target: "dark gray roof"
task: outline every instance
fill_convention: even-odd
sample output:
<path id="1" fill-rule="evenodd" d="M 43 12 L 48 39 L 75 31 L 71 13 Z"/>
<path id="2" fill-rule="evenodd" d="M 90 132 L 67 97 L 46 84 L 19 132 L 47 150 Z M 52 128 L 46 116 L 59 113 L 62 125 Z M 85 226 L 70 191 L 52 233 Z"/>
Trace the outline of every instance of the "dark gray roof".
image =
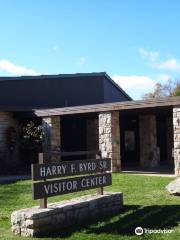
<path id="1" fill-rule="evenodd" d="M 106 72 L 103 72 L 104 76 L 119 90 L 130 100 L 134 100 L 119 86 Z"/>
<path id="2" fill-rule="evenodd" d="M 81 73 L 69 74 L 65 74 L 47 75 L 41 75 L 29 76 L 25 76 L 5 77 L 0 77 L 0 81 L 7 81 L 14 80 L 12 81 L 27 80 L 33 80 L 46 79 L 51 78 L 49 79 L 58 78 L 69 78 L 76 77 L 74 78 L 81 77 L 102 77 L 100 76 L 104 77 L 115 86 L 118 90 L 122 92 L 122 94 L 126 96 L 129 100 L 132 100 L 132 98 L 116 83 L 115 82 L 106 72 L 94 72 L 90 73 Z"/>
<path id="3" fill-rule="evenodd" d="M 49 75 L 31 76 L 9 77 L 0 77 L 0 109 L 25 109 L 42 108 L 40 109 L 49 108 L 71 106 L 77 106 L 110 102 L 121 101 L 128 101 L 132 100 L 125 91 L 118 86 L 105 72 L 99 72 L 97 73 L 85 73 L 69 74 Z"/>
<path id="4" fill-rule="evenodd" d="M 36 75 L 26 76 L 28 75 L 24 76 L 12 76 L 12 77 L 10 76 L 0 77 L 0 81 L 11 80 L 21 80 L 32 79 L 36 79 L 53 78 L 57 78 L 74 77 L 85 77 L 92 76 L 90 77 L 97 76 L 105 76 L 105 75 L 109 77 L 106 72 L 93 72 L 91 73 L 81 73 L 67 74 L 63 74 L 47 75 Z"/>

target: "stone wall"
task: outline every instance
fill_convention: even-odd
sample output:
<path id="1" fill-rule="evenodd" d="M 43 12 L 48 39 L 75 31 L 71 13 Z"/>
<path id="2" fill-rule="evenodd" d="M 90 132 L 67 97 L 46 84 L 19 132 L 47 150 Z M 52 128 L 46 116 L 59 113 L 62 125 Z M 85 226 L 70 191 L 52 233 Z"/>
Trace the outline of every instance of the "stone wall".
<path id="1" fill-rule="evenodd" d="M 67 201 L 59 203 L 48 204 L 48 208 L 44 209 L 40 209 L 39 207 L 34 207 L 13 212 L 11 216 L 12 231 L 15 235 L 36 237 L 37 236 L 44 236 L 47 234 L 51 235 L 56 232 L 60 233 L 74 225 L 81 225 L 85 223 L 93 220 L 97 221 L 99 217 L 115 214 L 122 208 L 123 204 L 123 198 L 122 193 L 107 193 L 103 195 L 93 195 L 85 196 Z"/>
<path id="2" fill-rule="evenodd" d="M 160 154 L 159 149 L 157 146 L 157 142 L 156 123 L 156 116 L 154 115 L 141 115 L 139 118 L 139 125 L 140 145 L 140 163 L 141 167 L 151 169 L 159 166 L 160 158 Z"/>
<path id="3" fill-rule="evenodd" d="M 57 151 L 57 152 L 61 151 L 61 131 L 60 120 L 60 116 L 55 116 L 51 117 L 51 122 L 52 126 L 51 133 L 51 151 Z M 55 155 L 52 154 L 51 161 L 59 161 L 60 159 L 60 155 L 57 154 Z"/>
<path id="4" fill-rule="evenodd" d="M 0 171 L 4 169 L 6 169 L 6 172 L 8 172 L 7 170 L 14 167 L 15 166 L 18 164 L 19 156 L 19 152 L 18 132 L 18 124 L 17 120 L 13 117 L 13 113 L 7 112 L 0 112 Z M 13 145 L 13 147 L 11 147 L 8 141 L 7 130 L 11 127 L 13 127 L 14 128 L 16 132 L 15 136 L 16 140 Z"/>
<path id="5" fill-rule="evenodd" d="M 102 157 L 108 157 L 112 159 L 112 170 L 113 172 L 117 172 L 121 170 L 120 148 L 120 128 L 119 117 L 119 113 L 118 111 L 115 111 L 111 112 L 104 112 L 99 114 L 99 149 L 100 149 L 102 153 Z"/>
<path id="6" fill-rule="evenodd" d="M 43 118 L 42 124 L 43 128 L 43 144 L 42 142 L 43 147 L 43 151 L 44 153 L 56 151 L 60 151 L 61 145 L 61 133 L 60 120 L 60 116 L 53 116 L 51 117 Z M 60 159 L 60 155 L 53 153 L 51 156 L 51 161 L 61 160 Z"/>
<path id="7" fill-rule="evenodd" d="M 180 176 L 180 106 L 178 106 L 173 108 L 173 120 L 174 136 L 174 160 L 175 174 L 176 176 Z"/>

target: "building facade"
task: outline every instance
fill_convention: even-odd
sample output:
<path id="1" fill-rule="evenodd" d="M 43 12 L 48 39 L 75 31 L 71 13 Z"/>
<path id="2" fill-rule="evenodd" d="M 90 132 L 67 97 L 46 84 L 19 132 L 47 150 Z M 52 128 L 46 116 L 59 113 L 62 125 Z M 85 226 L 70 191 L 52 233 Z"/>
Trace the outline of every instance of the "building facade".
<path id="1" fill-rule="evenodd" d="M 140 169 L 145 169 L 154 171 L 158 169 L 171 171 L 178 175 L 180 174 L 180 97 L 174 97 L 163 99 L 133 101 L 106 73 L 94 73 L 90 74 L 77 74 L 49 76 L 26 77 L 10 78 L 0 78 L 0 168 L 3 174 L 11 167 L 17 174 L 17 169 L 22 165 L 30 167 L 31 162 L 37 162 L 37 155 L 38 151 L 49 152 L 65 152 L 80 151 L 101 150 L 102 156 L 112 158 L 112 172 L 119 172 L 123 170 Z M 40 148 L 36 151 L 32 148 L 22 150 L 21 132 L 23 124 L 31 120 L 42 126 L 43 134 L 43 140 Z M 50 161 L 60 160 L 60 156 L 56 156 Z M 36 152 L 35 157 L 31 155 Z M 22 154 L 23 150 L 27 155 Z"/>
<path id="2" fill-rule="evenodd" d="M 42 124 L 41 118 L 37 117 L 34 113 L 34 109 L 80 106 L 90 104 L 98 104 L 119 101 L 129 101 L 133 100 L 105 73 L 87 73 L 71 74 L 49 75 L 35 76 L 13 77 L 0 77 L 0 173 L 9 172 L 18 173 L 18 169 L 29 168 L 30 164 L 37 161 L 37 152 L 42 150 L 41 146 L 32 141 L 30 133 L 27 137 L 23 132 L 28 126 L 28 124 L 32 123 L 38 126 Z M 79 124 L 80 129 L 83 136 L 79 144 L 78 140 L 74 148 L 78 148 L 78 144 L 86 146 L 86 124 L 81 119 L 77 119 L 75 124 Z M 65 117 L 62 123 L 66 129 L 69 128 L 69 132 L 76 134 L 78 134 L 73 131 L 74 125 L 71 125 L 71 120 Z M 62 139 L 62 143 L 66 146 L 69 138 L 63 133 L 64 129 L 63 127 L 62 132 L 65 137 Z M 89 129 L 92 124 L 90 120 L 89 125 Z M 74 138 L 79 136 L 72 135 Z M 57 130 L 57 135 L 59 134 L 59 130 Z"/>
<path id="3" fill-rule="evenodd" d="M 44 152 L 49 151 L 78 151 L 101 150 L 103 157 L 108 157 L 112 158 L 112 172 L 118 172 L 130 169 L 144 169 L 151 170 L 164 169 L 174 173 L 178 176 L 180 172 L 180 105 L 178 105 L 180 101 L 180 97 L 167 98 L 155 100 L 145 100 L 127 102 L 107 103 L 103 104 L 66 108 L 38 110 L 35 113 L 42 118 L 45 125 L 44 130 L 44 134 L 48 140 L 44 146 Z"/>

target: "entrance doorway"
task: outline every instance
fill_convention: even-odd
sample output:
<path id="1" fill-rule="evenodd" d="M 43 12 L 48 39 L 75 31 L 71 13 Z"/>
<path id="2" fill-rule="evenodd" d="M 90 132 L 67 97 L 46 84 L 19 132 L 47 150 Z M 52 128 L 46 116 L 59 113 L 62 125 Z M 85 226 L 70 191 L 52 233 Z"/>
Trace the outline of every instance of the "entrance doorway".
<path id="1" fill-rule="evenodd" d="M 168 163 L 167 154 L 167 136 L 166 123 L 165 118 L 161 116 L 157 116 L 156 119 L 157 123 L 156 121 L 157 127 L 157 146 L 159 147 L 160 151 L 160 162 L 161 166 L 163 163 L 163 165 Z"/>
<path id="2" fill-rule="evenodd" d="M 173 154 L 172 156 L 174 142 L 173 137 L 173 123 L 172 110 L 171 112 L 167 112 L 166 115 L 161 113 L 160 115 L 160 113 L 156 115 L 157 136 L 157 146 L 159 147 L 160 153 L 160 166 L 166 166 L 173 169 L 174 167 Z"/>
<path id="3" fill-rule="evenodd" d="M 129 116 L 125 115 L 120 117 L 122 118 L 120 120 L 121 126 L 121 152 L 122 166 L 123 168 L 130 167 L 134 167 L 139 166 L 139 133 L 138 118 L 135 116 Z"/>
<path id="4" fill-rule="evenodd" d="M 87 119 L 88 118 L 76 115 L 74 116 L 63 116 L 61 119 L 61 151 L 64 152 L 71 152 L 82 151 L 86 151 L 87 148 L 86 143 Z M 70 160 L 83 159 L 87 156 L 85 155 L 81 155 L 83 156 L 75 156 L 63 157 L 63 160 Z"/>

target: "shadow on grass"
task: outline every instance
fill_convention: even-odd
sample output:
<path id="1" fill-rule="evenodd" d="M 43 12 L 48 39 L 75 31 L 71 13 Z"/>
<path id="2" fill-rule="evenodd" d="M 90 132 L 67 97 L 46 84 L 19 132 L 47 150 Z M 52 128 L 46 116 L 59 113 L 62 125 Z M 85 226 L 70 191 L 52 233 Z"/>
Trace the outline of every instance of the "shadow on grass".
<path id="1" fill-rule="evenodd" d="M 12 184 L 16 183 L 20 181 L 25 181 L 21 179 L 20 180 L 18 179 L 9 179 L 7 180 L 0 180 L 0 185 L 3 185 L 1 186 L 5 185 Z M 26 180 L 26 179 L 25 178 L 25 180 Z"/>
<path id="2" fill-rule="evenodd" d="M 67 230 L 63 230 L 61 233 L 56 231 L 56 233 L 47 235 L 45 236 L 58 237 L 67 237 L 71 236 L 75 232 L 83 231 L 88 234 L 101 234 L 124 235 L 134 235 L 134 231 L 137 226 L 141 226 L 142 228 L 159 229 L 169 229 L 178 226 L 178 222 L 180 221 L 180 205 L 156 205 L 152 206 L 130 205 L 126 205 L 120 212 L 112 216 L 100 218 L 96 220 L 84 224 L 80 226 L 75 226 Z"/>
<path id="3" fill-rule="evenodd" d="M 22 181 L 31 180 L 31 176 L 12 176 L 8 177 L 4 176 L 6 177 L 0 176 L 0 185 L 5 185 L 12 184 Z"/>

